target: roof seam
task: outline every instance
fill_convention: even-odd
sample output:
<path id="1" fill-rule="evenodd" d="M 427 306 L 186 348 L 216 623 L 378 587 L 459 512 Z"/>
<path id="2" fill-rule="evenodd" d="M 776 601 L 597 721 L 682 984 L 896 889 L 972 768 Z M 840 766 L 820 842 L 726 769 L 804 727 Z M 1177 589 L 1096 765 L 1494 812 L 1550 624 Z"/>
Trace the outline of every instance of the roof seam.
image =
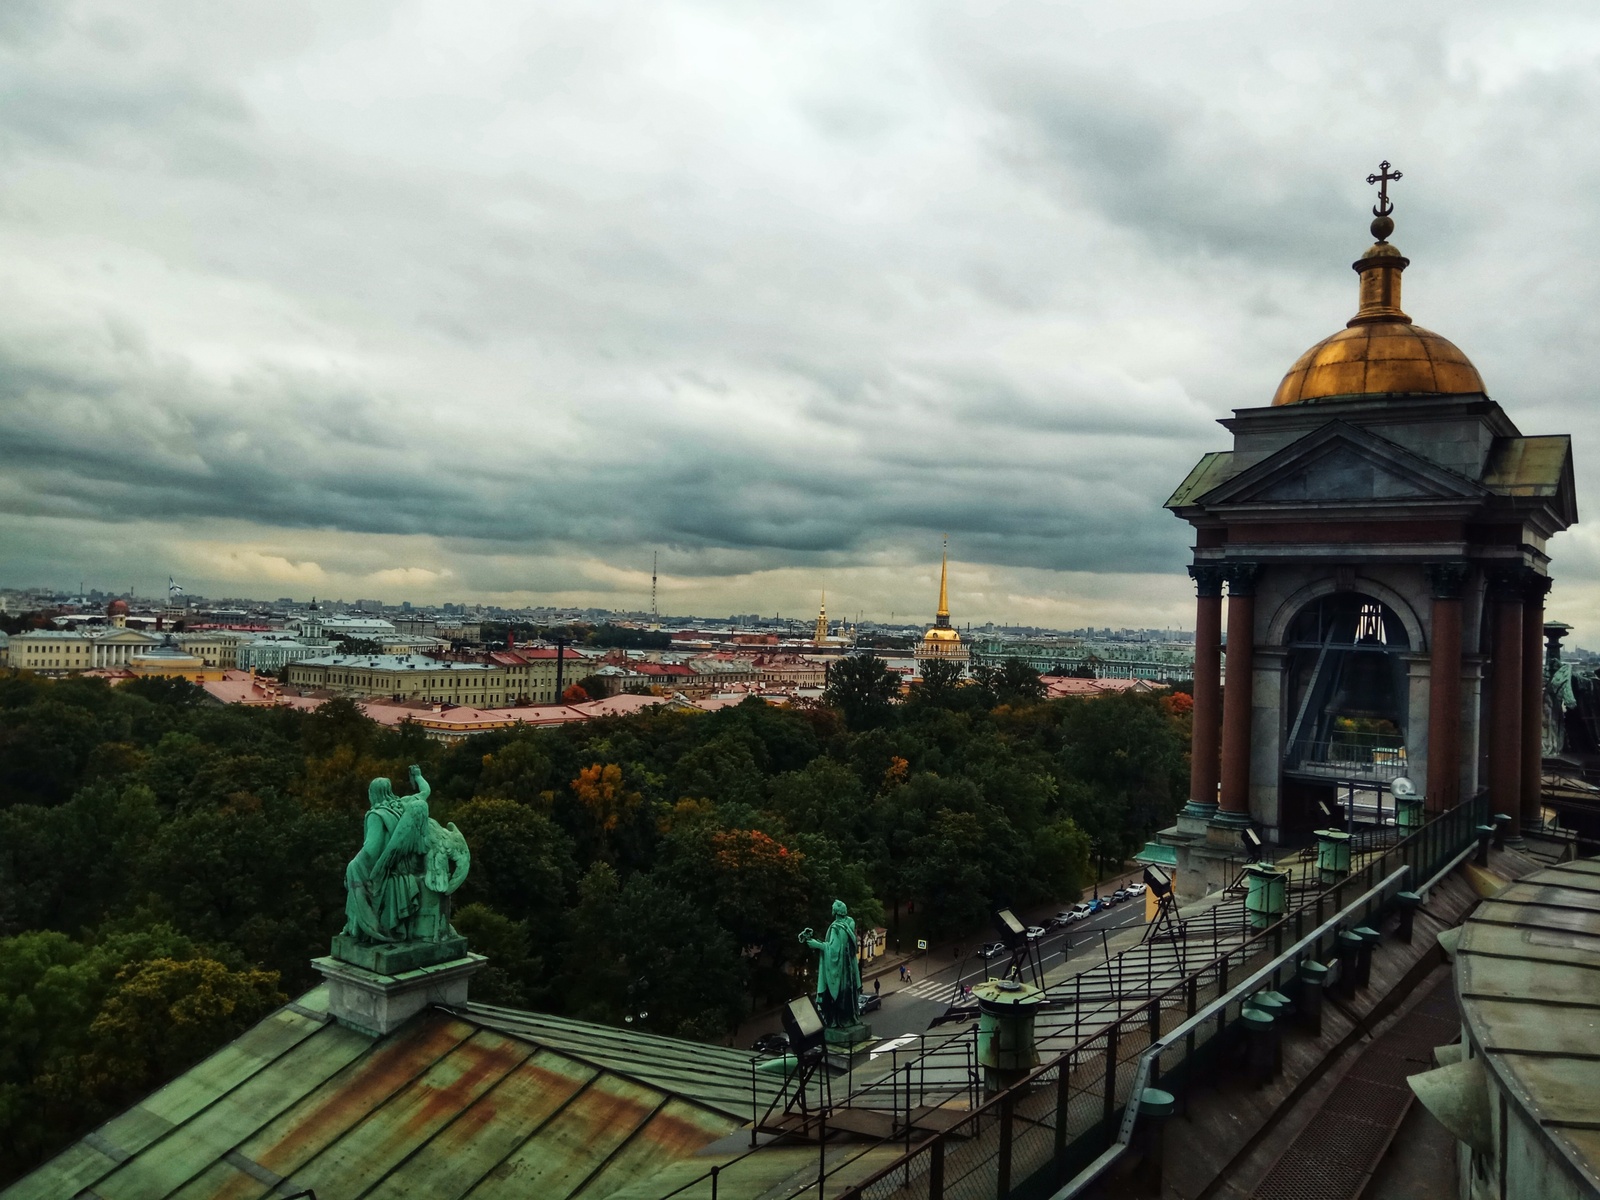
<path id="1" fill-rule="evenodd" d="M 146 1108 L 146 1116 L 162 1122 L 167 1127 L 134 1152 L 125 1152 L 126 1159 L 115 1161 L 110 1168 L 100 1173 L 85 1189 L 105 1180 L 122 1162 L 144 1153 L 168 1138 L 175 1132 L 211 1109 L 242 1087 L 262 1070 L 269 1067 L 319 1033 L 324 1026 L 319 1025 L 307 1030 L 304 1036 L 297 1038 L 277 1054 L 267 1058 L 248 1074 L 214 1096 L 207 1102 L 190 1114 L 181 1122 L 175 1123 Z M 176 1078 L 182 1079 L 223 1053 L 236 1043 L 230 1042 Z M 162 1091 L 176 1083 L 176 1079 L 163 1084 L 119 1116 L 125 1115 L 134 1108 L 141 1108 Z M 78 1140 L 100 1149 L 88 1140 L 93 1136 L 107 1145 L 114 1145 L 98 1129 Z"/>
<path id="2" fill-rule="evenodd" d="M 521 1042 L 522 1056 L 496 1080 L 468 1103 L 458 1106 L 452 1116 L 437 1128 L 425 1139 L 414 1145 L 368 1186 L 356 1194 L 357 1198 L 368 1195 L 385 1180 L 414 1158 L 436 1138 L 460 1120 L 464 1113 L 495 1092 L 512 1074 L 521 1069 L 541 1048 L 518 1038 Z"/>
<path id="3" fill-rule="evenodd" d="M 470 1200 L 470 1195 L 488 1179 L 511 1157 L 517 1153 L 586 1093 L 590 1091 L 596 1081 L 609 1073 L 598 1069 L 531 1130 L 525 1138 L 510 1148 L 483 1173 L 462 1196 L 464 1200 Z M 563 1052 L 551 1050 L 558 1054 Z"/>
<path id="4" fill-rule="evenodd" d="M 1600 972 L 1600 962 L 1588 963 L 1569 959 L 1557 960 L 1535 956 L 1499 952 L 1467 947 L 1459 949 L 1460 956 L 1475 957 L 1500 961 L 1511 961 L 1538 964 L 1542 966 L 1558 965 Z M 1479 922 L 1489 928 L 1509 929 L 1531 928 Z"/>
<path id="5" fill-rule="evenodd" d="M 580 1196 L 599 1175 L 638 1134 L 658 1116 L 673 1098 L 670 1094 L 664 1092 L 662 1101 L 621 1140 L 568 1195 L 567 1200 Z"/>
<path id="6" fill-rule="evenodd" d="M 299 1173 L 345 1139 L 354 1129 L 393 1102 L 395 1098 L 418 1078 L 434 1068 L 478 1031 L 474 1029 L 465 1036 L 459 1038 L 421 1068 L 411 1073 L 406 1080 L 400 1082 L 378 1103 L 368 1108 L 358 1121 L 350 1125 L 296 1166 L 293 1173 Z M 296 1103 L 304 1103 L 309 1096 L 327 1086 L 346 1072 L 360 1069 L 360 1065 L 367 1061 L 367 1057 L 362 1054 Z M 266 1126 L 261 1126 L 250 1136 L 258 1136 Z"/>

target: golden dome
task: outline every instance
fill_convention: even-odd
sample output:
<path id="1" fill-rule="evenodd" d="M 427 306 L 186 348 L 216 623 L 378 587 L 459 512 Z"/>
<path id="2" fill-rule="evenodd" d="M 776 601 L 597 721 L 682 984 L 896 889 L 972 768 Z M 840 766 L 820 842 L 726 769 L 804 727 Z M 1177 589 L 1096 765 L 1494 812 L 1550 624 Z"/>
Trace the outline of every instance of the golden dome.
<path id="1" fill-rule="evenodd" d="M 1276 406 L 1335 396 L 1404 393 L 1473 393 L 1486 391 L 1481 377 L 1466 356 L 1445 337 L 1414 325 L 1395 323 L 1353 325 L 1317 343 L 1298 359 L 1282 380 L 1271 403 Z"/>
<path id="2" fill-rule="evenodd" d="M 924 644 L 943 643 L 960 643 L 960 635 L 955 629 L 945 626 L 935 626 L 928 629 L 923 638 Z"/>
<path id="3" fill-rule="evenodd" d="M 1296 361 L 1281 382 L 1271 404 L 1278 406 L 1333 397 L 1364 395 L 1484 393 L 1483 379 L 1468 359 L 1451 341 L 1415 325 L 1401 308 L 1401 274 L 1410 263 L 1386 238 L 1394 223 L 1383 215 L 1373 222 L 1373 233 L 1380 238 L 1353 267 L 1360 276 L 1360 308 L 1345 329 L 1315 344 Z"/>

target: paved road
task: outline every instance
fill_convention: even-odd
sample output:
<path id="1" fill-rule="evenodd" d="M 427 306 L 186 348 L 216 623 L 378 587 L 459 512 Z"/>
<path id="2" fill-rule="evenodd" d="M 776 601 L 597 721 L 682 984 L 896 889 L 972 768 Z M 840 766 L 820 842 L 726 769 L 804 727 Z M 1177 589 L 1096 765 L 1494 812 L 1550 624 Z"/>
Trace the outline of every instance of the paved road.
<path id="1" fill-rule="evenodd" d="M 895 971 L 881 977 L 882 1008 L 866 1016 L 875 1037 L 885 1039 L 924 1032 L 935 1017 L 943 1013 L 955 998 L 957 987 L 979 983 L 992 974 L 999 975 L 1010 959 L 1004 955 L 986 962 L 972 952 L 960 963 L 924 958 L 911 963 L 912 983 L 902 983 Z M 1040 942 L 1040 957 L 1046 974 L 1070 959 L 1089 954 L 1102 958 L 1102 936 L 1144 921 L 1144 901 L 1128 901 L 1045 936 Z M 930 974 L 923 976 L 923 967 L 932 968 Z"/>

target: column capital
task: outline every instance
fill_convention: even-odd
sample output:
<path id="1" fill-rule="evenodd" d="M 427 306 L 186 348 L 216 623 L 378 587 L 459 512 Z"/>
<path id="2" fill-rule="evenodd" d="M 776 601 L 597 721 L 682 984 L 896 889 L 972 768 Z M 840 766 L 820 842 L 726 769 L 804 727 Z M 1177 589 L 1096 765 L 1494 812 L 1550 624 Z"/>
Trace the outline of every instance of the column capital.
<path id="1" fill-rule="evenodd" d="M 1241 561 L 1227 563 L 1225 572 L 1230 597 L 1254 597 L 1261 570 L 1260 564 L 1255 562 Z"/>
<path id="2" fill-rule="evenodd" d="M 1541 603 L 1551 590 L 1553 583 L 1550 577 L 1528 570 L 1524 578 L 1524 596 L 1527 601 L 1534 603 Z"/>
<path id="3" fill-rule="evenodd" d="M 1527 569 L 1520 564 L 1516 565 L 1491 566 L 1487 571 L 1490 599 L 1497 603 L 1519 603 L 1525 598 Z"/>
<path id="4" fill-rule="evenodd" d="M 1189 565 L 1187 569 L 1196 586 L 1198 598 L 1220 598 L 1225 577 L 1225 567 L 1223 563 L 1214 561 L 1200 561 Z"/>
<path id="5" fill-rule="evenodd" d="M 1465 561 L 1446 561 L 1424 564 L 1424 570 L 1429 582 L 1433 599 L 1442 600 L 1461 600 L 1470 569 L 1470 564 Z"/>

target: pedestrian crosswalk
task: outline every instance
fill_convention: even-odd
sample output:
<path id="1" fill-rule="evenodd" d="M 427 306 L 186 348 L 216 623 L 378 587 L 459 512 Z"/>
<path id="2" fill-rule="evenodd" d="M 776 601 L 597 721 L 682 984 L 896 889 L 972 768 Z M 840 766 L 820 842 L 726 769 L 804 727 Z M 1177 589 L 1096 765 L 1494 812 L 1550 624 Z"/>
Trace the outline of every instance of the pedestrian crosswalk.
<path id="1" fill-rule="evenodd" d="M 938 1001 L 949 1004 L 955 995 L 955 985 L 950 979 L 916 980 L 909 984 L 899 984 L 897 980 L 891 985 L 892 989 L 889 994 L 905 995 L 912 998 Z M 977 1003 L 972 997 L 966 996 L 958 999 L 956 1004 L 963 1006 Z"/>

